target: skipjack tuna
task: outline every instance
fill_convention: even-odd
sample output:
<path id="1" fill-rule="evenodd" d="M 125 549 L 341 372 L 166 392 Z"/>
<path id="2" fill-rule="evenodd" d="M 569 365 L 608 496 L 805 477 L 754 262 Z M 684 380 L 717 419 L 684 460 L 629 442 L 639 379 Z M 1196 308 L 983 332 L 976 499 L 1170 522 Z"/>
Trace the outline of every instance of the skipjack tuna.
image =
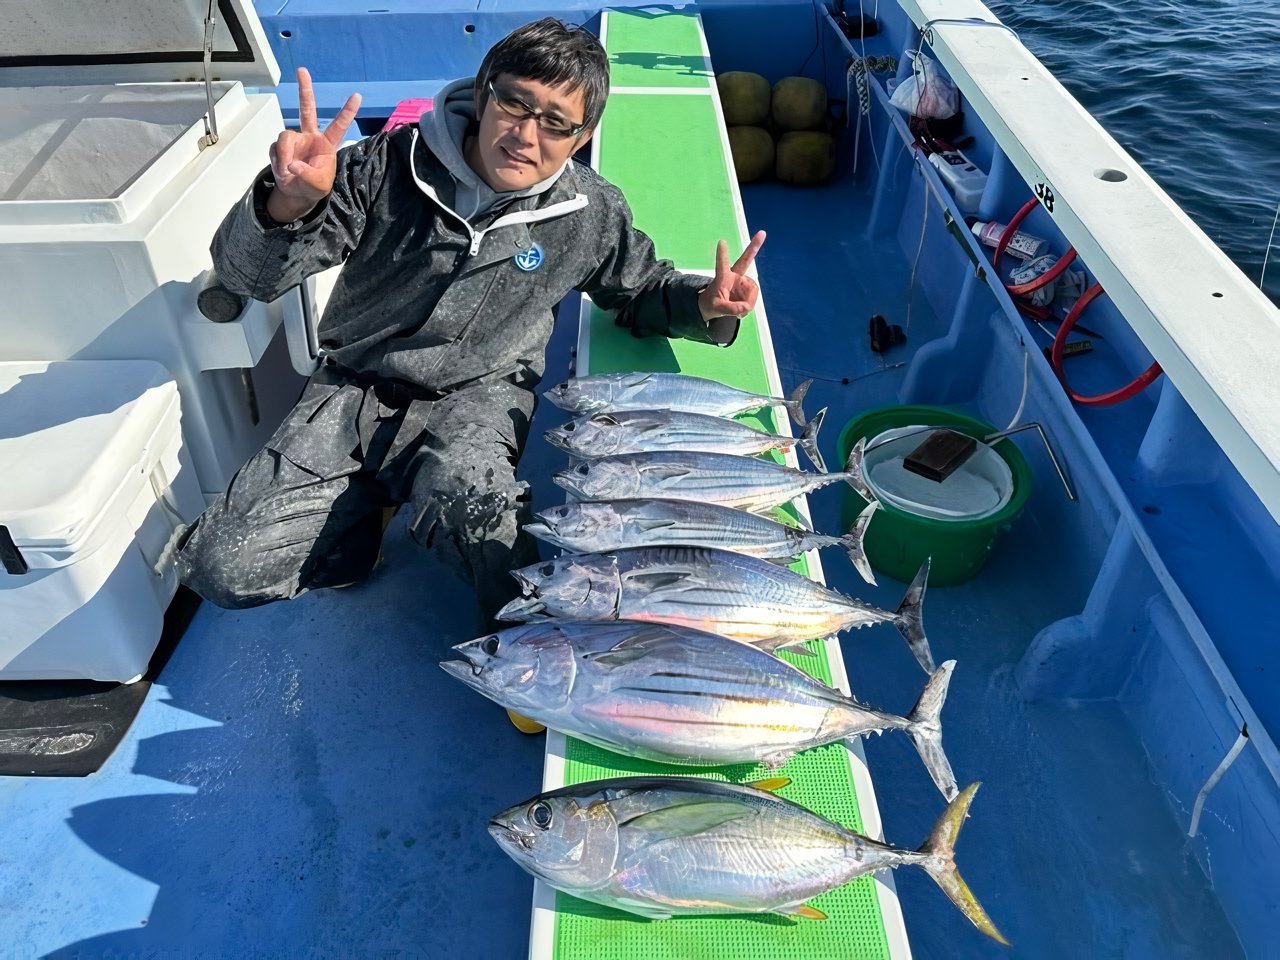
<path id="1" fill-rule="evenodd" d="M 714 504 L 675 500 L 641 499 L 603 502 L 569 503 L 534 514 L 536 522 L 524 525 L 524 530 L 543 540 L 575 553 L 590 553 L 645 546 L 679 546 L 717 548 L 764 559 L 786 560 L 811 550 L 837 545 L 844 547 L 857 570 L 868 583 L 876 583 L 863 548 L 863 533 L 880 503 L 872 501 L 857 519 L 852 532 L 845 536 L 830 536 L 790 526 L 756 514 Z"/>
<path id="2" fill-rule="evenodd" d="M 651 498 L 705 502 L 765 514 L 798 497 L 838 481 L 849 483 L 867 502 L 875 500 L 863 477 L 862 457 L 865 441 L 860 440 L 850 455 L 845 472 L 810 474 L 767 459 L 696 451 L 656 451 L 608 456 L 578 463 L 555 474 L 553 480 L 578 500 L 591 501 Z"/>
<path id="3" fill-rule="evenodd" d="M 641 410 L 665 410 L 695 413 L 727 418 L 767 407 L 783 406 L 795 423 L 802 427 L 806 424 L 802 401 L 813 381 L 807 379 L 787 398 L 762 395 L 732 387 L 718 381 L 677 373 L 659 372 L 601 374 L 570 379 L 545 392 L 544 396 L 559 408 L 579 414 Z"/>
<path id="4" fill-rule="evenodd" d="M 932 675 L 935 667 L 921 618 L 929 564 L 925 561 L 896 612 L 884 610 L 834 591 L 777 564 L 721 550 L 661 547 L 564 557 L 512 571 L 526 595 L 506 605 L 496 616 L 503 620 L 526 620 L 547 616 L 597 620 L 639 620 L 684 626 L 755 644 L 769 651 L 870 624 L 888 622 L 897 628 L 923 669 Z"/>
<path id="5" fill-rule="evenodd" d="M 746 456 L 761 454 L 776 449 L 786 450 L 799 445 L 821 473 L 827 470 L 817 446 L 817 435 L 826 413 L 825 407 L 809 422 L 800 438 L 769 433 L 740 422 L 697 413 L 676 413 L 664 411 L 627 411 L 591 414 L 545 432 L 547 441 L 577 458 L 590 459 L 618 454 L 674 450 L 728 453 Z"/>

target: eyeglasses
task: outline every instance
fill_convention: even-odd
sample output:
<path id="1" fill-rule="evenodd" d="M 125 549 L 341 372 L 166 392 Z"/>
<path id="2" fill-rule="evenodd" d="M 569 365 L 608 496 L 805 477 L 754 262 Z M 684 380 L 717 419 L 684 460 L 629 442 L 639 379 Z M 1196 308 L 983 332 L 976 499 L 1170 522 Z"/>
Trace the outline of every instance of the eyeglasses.
<path id="1" fill-rule="evenodd" d="M 502 113 L 520 123 L 526 119 L 533 118 L 540 132 L 545 133 L 556 140 L 579 135 L 585 128 L 585 123 L 575 125 L 563 118 L 546 114 L 542 111 L 534 109 L 521 100 L 513 96 L 501 93 L 489 81 L 488 88 L 492 100 Z"/>

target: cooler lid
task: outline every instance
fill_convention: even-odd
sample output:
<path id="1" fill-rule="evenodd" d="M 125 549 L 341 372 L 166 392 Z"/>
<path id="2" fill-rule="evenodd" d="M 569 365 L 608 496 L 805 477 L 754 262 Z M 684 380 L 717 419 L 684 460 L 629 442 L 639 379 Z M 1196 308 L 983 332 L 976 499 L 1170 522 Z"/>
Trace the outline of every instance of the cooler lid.
<path id="1" fill-rule="evenodd" d="M 0 5 L 0 86 L 74 85 L 128 82 L 157 82 L 203 79 L 203 37 L 210 0 L 8 0 Z M 216 0 L 211 76 L 255 86 L 276 86 L 280 71 L 251 0 Z"/>
<path id="2" fill-rule="evenodd" d="M 101 516 L 126 484 L 148 481 L 140 472 L 144 454 L 177 398 L 176 386 L 165 368 L 152 360 L 0 362 L 0 491 L 0 524 L 6 527 L 16 547 L 74 548 L 83 544 Z"/>

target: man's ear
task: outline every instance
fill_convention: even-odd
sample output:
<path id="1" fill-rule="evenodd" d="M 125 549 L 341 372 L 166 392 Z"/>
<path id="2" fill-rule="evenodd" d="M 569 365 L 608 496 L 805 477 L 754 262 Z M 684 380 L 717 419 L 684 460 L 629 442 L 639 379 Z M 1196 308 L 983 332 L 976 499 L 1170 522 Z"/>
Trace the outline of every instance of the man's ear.
<path id="1" fill-rule="evenodd" d="M 579 136 L 573 152 L 576 153 L 589 143 L 594 133 L 594 128 L 583 131 Z"/>

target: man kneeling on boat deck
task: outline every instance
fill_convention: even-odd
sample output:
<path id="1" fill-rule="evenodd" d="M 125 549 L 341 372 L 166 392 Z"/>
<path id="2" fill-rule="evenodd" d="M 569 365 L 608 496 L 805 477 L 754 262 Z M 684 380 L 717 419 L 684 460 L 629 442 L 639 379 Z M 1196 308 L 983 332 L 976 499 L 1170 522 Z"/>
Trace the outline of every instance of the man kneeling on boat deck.
<path id="1" fill-rule="evenodd" d="M 556 305 L 575 288 L 588 294 L 637 336 L 660 335 L 728 346 L 757 297 L 756 284 L 743 274 L 765 238 L 761 232 L 732 267 L 722 241 L 715 279 L 677 273 L 636 227 L 620 190 L 570 157 L 592 137 L 608 93 L 608 58 L 595 36 L 549 18 L 521 27 L 488 51 L 477 77 L 446 85 L 422 121 L 337 149 L 360 104 L 354 95 L 324 131 L 319 130 L 309 75 L 298 70 L 301 130 L 283 132 L 271 150 L 271 162 L 217 230 L 211 251 L 221 283 L 239 294 L 270 302 L 312 274 L 344 263 L 318 331 L 324 360 L 288 418 L 188 532 L 176 558 L 183 583 L 221 607 L 248 607 L 356 581 L 371 573 L 379 554 L 386 509 L 411 504 L 411 534 L 421 543 L 444 545 L 475 585 L 484 628 L 518 587 L 508 571 L 537 560 L 536 549 L 519 528 L 530 512 L 524 485 L 516 481 L 516 462 L 525 443 Z"/>

